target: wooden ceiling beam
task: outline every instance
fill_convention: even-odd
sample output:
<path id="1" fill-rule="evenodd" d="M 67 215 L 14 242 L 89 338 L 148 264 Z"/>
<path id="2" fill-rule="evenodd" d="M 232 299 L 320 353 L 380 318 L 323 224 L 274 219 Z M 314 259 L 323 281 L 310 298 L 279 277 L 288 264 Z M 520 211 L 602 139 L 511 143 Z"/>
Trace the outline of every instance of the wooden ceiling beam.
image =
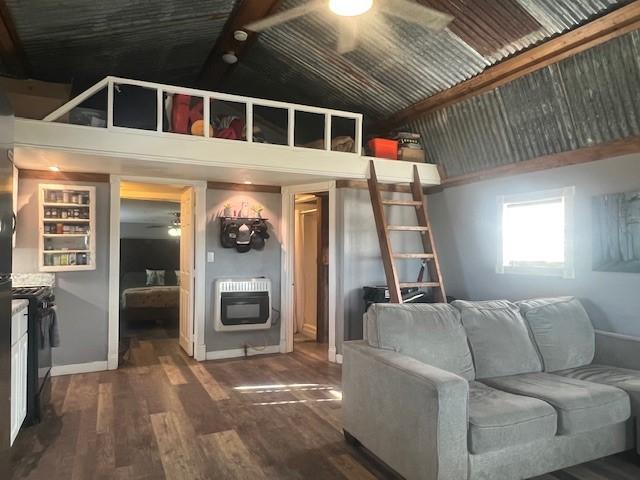
<path id="1" fill-rule="evenodd" d="M 0 0 L 0 56 L 7 69 L 10 74 L 23 78 L 29 75 L 30 69 L 11 14 L 4 0 Z"/>
<path id="2" fill-rule="evenodd" d="M 394 114 L 377 125 L 379 131 L 389 130 L 402 125 L 423 115 L 486 92 L 526 75 L 635 30 L 640 29 L 640 0 L 636 0 L 583 26 L 556 37 L 536 47 L 529 49 L 489 68 L 472 78 L 448 89 L 424 99 Z"/>
<path id="3" fill-rule="evenodd" d="M 210 89 L 215 88 L 220 82 L 235 66 L 225 63 L 222 59 L 222 55 L 227 52 L 234 52 L 239 61 L 256 40 L 259 34 L 247 31 L 248 37 L 246 41 L 242 42 L 235 40 L 234 35 L 235 30 L 242 30 L 245 25 L 266 17 L 275 11 L 283 0 L 240 0 L 228 19 L 222 32 L 207 58 L 199 74 L 197 82 L 199 87 Z"/>

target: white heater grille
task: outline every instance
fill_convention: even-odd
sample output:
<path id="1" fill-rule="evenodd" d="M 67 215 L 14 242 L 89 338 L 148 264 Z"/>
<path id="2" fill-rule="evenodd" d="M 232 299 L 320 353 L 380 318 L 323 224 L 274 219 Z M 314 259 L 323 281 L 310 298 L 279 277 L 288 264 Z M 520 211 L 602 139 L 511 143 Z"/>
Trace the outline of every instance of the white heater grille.
<path id="1" fill-rule="evenodd" d="M 236 280 L 217 280 L 220 292 L 248 292 L 271 291 L 271 283 L 269 279 L 261 278 L 252 278 L 254 279 Z"/>
<path id="2" fill-rule="evenodd" d="M 219 279 L 214 282 L 214 330 L 219 331 L 232 331 L 269 329 L 271 325 L 271 280 L 266 278 L 250 278 L 246 279 Z M 230 319 L 233 311 L 237 313 L 240 309 L 244 312 L 235 319 L 241 318 L 241 320 L 234 322 Z M 241 294 L 246 292 L 247 296 L 229 294 Z M 254 318 L 256 314 L 261 318 Z M 247 317 L 242 317 L 243 313 Z"/>

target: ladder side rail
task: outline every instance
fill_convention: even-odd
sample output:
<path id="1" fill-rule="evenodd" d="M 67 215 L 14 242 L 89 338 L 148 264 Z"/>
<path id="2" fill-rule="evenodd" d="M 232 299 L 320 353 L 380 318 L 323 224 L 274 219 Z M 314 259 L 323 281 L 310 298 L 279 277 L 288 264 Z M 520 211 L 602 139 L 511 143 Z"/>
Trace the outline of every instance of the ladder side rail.
<path id="1" fill-rule="evenodd" d="M 374 216 L 380 247 L 382 259 L 390 297 L 390 303 L 403 303 L 396 269 L 394 261 L 390 237 L 386 225 L 382 196 L 380 191 L 374 164 L 373 159 L 370 162 L 370 174 L 367 182 L 369 189 Z"/>
<path id="2" fill-rule="evenodd" d="M 430 281 L 439 283 L 437 290 L 439 299 L 442 303 L 446 303 L 446 295 L 438 257 L 433 237 L 433 233 L 427 211 L 427 201 L 424 195 L 417 166 L 415 164 L 413 169 L 414 179 L 411 185 L 413 199 L 421 202 L 421 206 L 416 209 L 419 224 L 427 227 L 427 231 L 421 235 L 425 253 L 433 253 L 432 264 L 427 265 Z"/>

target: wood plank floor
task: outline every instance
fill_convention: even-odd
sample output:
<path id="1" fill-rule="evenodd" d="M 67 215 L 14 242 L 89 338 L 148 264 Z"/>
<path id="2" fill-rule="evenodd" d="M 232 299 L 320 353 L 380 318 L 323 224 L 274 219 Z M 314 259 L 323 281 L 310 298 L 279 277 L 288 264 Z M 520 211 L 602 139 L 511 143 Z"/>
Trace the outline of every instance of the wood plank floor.
<path id="1" fill-rule="evenodd" d="M 314 343 L 296 344 L 296 353 L 200 363 L 195 362 L 181 354 L 175 339 L 158 339 L 133 341 L 127 366 L 115 371 L 59 377 L 53 380 L 53 406 L 47 420 L 38 426 L 23 429 L 12 451 L 13 478 L 38 480 L 149 479 L 342 479 L 365 480 L 389 477 L 362 452 L 346 444 L 341 434 L 340 367 L 326 362 L 326 349 Z M 619 480 L 640 479 L 640 465 L 635 455 L 623 454 L 544 476 L 537 480 Z"/>

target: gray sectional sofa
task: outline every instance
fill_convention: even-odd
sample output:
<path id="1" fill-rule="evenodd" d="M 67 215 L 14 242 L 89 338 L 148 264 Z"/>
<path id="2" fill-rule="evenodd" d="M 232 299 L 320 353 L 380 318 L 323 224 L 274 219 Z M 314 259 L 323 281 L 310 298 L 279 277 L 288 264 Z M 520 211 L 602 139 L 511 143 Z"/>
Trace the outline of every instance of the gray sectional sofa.
<path id="1" fill-rule="evenodd" d="M 361 444 L 391 468 L 408 480 L 525 479 L 576 464 L 638 447 L 640 407 L 640 339 L 594 330 L 589 317 L 578 300 L 571 296 L 518 302 L 498 301 L 476 302 L 456 301 L 451 304 L 374 304 L 365 316 L 365 340 L 344 342 L 343 389 L 344 428 L 347 439 Z"/>

